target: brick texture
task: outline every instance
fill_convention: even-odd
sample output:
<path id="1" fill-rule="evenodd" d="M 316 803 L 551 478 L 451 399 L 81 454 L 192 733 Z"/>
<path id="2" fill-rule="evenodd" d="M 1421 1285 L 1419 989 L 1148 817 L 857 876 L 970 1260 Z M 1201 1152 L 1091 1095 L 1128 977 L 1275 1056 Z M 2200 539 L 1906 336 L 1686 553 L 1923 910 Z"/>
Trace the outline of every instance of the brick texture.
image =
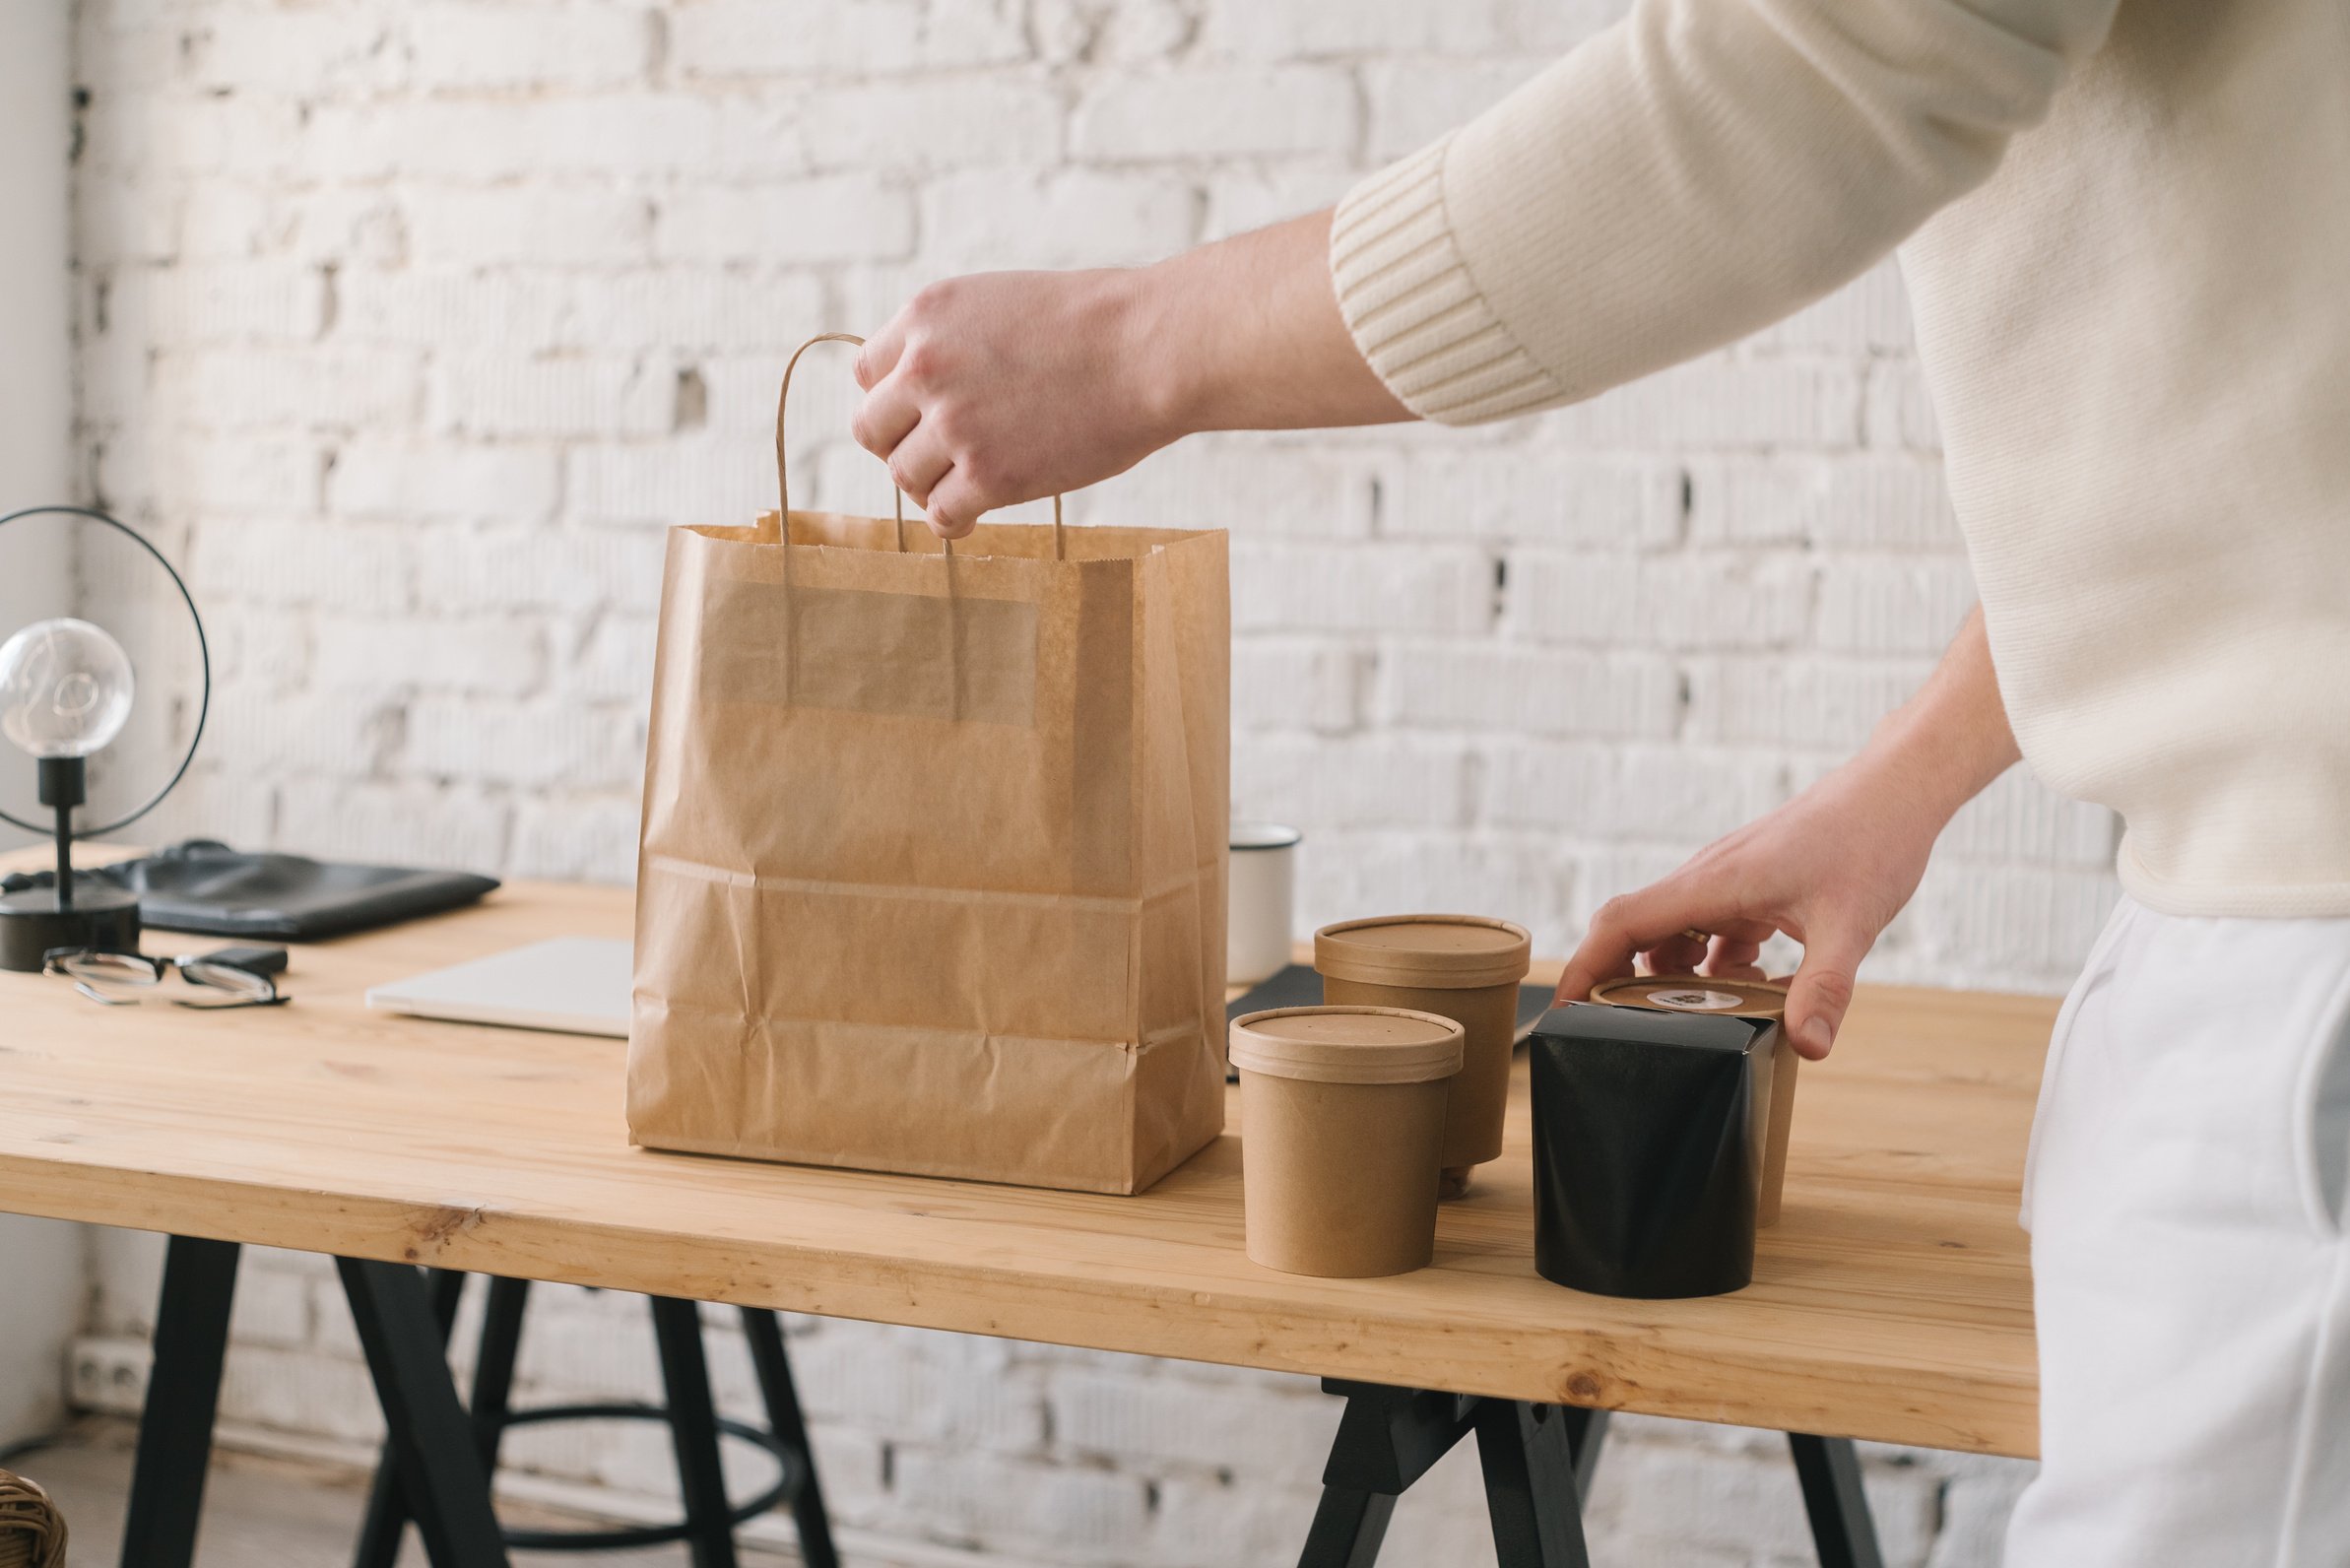
<path id="1" fill-rule="evenodd" d="M 221 687 L 204 758 L 153 831 L 617 881 L 629 875 L 663 526 L 740 520 L 773 494 L 765 432 L 783 356 L 816 330 L 869 330 L 921 282 L 970 268 L 1137 261 L 1332 200 L 1358 174 L 1473 112 L 1612 17 L 1618 0 L 75 0 L 78 442 L 88 492 L 183 555 L 215 629 Z M 1234 538 L 1235 810 L 1306 829 L 1300 921 L 1451 904 L 1523 918 L 1556 950 L 1599 902 L 1814 779 L 1914 686 L 1972 599 L 1897 274 L 1890 265 L 1745 344 L 1571 410 L 1487 431 L 1388 430 L 1197 439 L 1072 502 L 1077 522 L 1227 527 Z M 1203 1566 L 1293 1560 L 1336 1406 L 1300 1381 L 830 1322 L 792 1326 L 837 1508 L 873 1561 Z M 2012 777 L 1968 811 L 1869 968 L 1877 977 L 2057 988 L 2112 901 L 2110 821 Z M 1711 1567 L 1807 1560 L 1785 1446 L 1754 1434 L 1627 1421 L 1591 1506 L 1603 1561 Z M 374 1420 L 339 1299 L 317 1260 L 258 1254 L 239 1301 L 228 1419 L 306 1441 L 364 1441 Z M 1988 1566 L 2025 1467 L 1872 1450 L 1868 1479 L 1895 1564 Z M 628 1298 L 547 1289 L 534 1312 L 523 1378 L 532 1397 L 652 1386 L 643 1312 Z M 886 502 L 881 474 L 846 440 L 846 366 L 814 359 L 793 412 L 796 500 L 869 511 Z M 121 1403 L 155 1285 L 150 1243 L 115 1232 L 102 1246 L 85 1404 Z M 1390 1555 L 1435 1568 L 1490 1563 L 1471 1459 L 1457 1456 L 1399 1513 Z M 667 1468 L 643 1434 L 532 1435 L 515 1453 L 536 1474 L 628 1491 Z M 712 1319 L 730 1404 L 751 1397 L 741 1346 Z"/>

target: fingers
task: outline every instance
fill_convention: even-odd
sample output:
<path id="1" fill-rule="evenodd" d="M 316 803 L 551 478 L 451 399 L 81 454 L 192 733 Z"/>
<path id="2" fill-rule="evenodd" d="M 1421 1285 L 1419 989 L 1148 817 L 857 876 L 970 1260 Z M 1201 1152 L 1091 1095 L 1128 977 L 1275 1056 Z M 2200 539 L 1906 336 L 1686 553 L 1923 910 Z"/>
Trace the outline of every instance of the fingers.
<path id="1" fill-rule="evenodd" d="M 852 427 L 860 445 L 885 459 L 895 485 L 925 510 L 935 535 L 949 540 L 968 536 L 983 513 L 1006 500 L 982 488 L 971 462 L 956 454 L 940 420 L 926 419 L 915 402 L 900 389 L 903 377 L 893 377 L 866 399 Z"/>
<path id="2" fill-rule="evenodd" d="M 862 447 L 886 461 L 896 487 L 923 508 L 935 535 L 949 540 L 967 537 L 991 502 L 982 496 L 966 464 L 960 464 L 945 433 L 948 418 L 936 408 L 926 411 L 924 395 L 916 384 L 922 374 L 916 356 L 907 352 L 904 313 L 867 343 L 855 362 L 857 379 L 868 391 L 852 421 L 852 433 Z"/>
<path id="3" fill-rule="evenodd" d="M 1734 909 L 1672 877 L 1644 890 L 1608 900 L 1597 913 L 1583 942 L 1563 971 L 1556 998 L 1561 1002 L 1583 1000 L 1598 982 L 1633 973 L 1634 954 L 1659 950 L 1670 942 L 1680 942 L 1694 954 L 1700 946 L 1682 935 L 1687 930 L 1711 931 L 1740 920 Z"/>
<path id="4" fill-rule="evenodd" d="M 933 532 L 944 540 L 961 539 L 971 533 L 979 518 L 989 506 L 961 468 L 949 468 L 931 489 L 924 506 Z"/>
<path id="5" fill-rule="evenodd" d="M 1679 932 L 1637 956 L 1649 974 L 1703 974 L 1721 978 L 1763 978 L 1758 962 L 1762 942 L 1776 931 L 1767 923 L 1733 921 L 1713 935 L 1691 930 Z"/>
<path id="6" fill-rule="evenodd" d="M 892 482 L 919 505 L 929 509 L 935 490 L 953 465 L 950 453 L 928 427 L 918 425 L 906 438 L 898 442 L 887 458 Z"/>
<path id="7" fill-rule="evenodd" d="M 1564 967 L 1553 997 L 1553 1006 L 1587 1000 L 1594 987 L 1604 981 L 1631 975 L 1634 969 L 1632 954 L 1627 951 L 1619 958 L 1611 957 L 1611 947 L 1596 947 L 1592 938 L 1588 937 Z"/>
<path id="8" fill-rule="evenodd" d="M 1668 943 L 1681 943 L 1694 953 L 1700 946 L 1681 934 L 1694 926 L 1704 926 L 1712 913 L 1727 917 L 1729 913 L 1700 903 L 1685 903 L 1686 896 L 1670 879 L 1655 886 L 1607 900 L 1594 916 L 1583 942 L 1558 977 L 1559 1002 L 1581 1002 L 1600 980 L 1616 980 L 1633 972 L 1633 954 L 1655 952 Z"/>
<path id="9" fill-rule="evenodd" d="M 860 387 L 870 392 L 890 374 L 901 355 L 905 339 L 902 311 L 878 333 L 869 338 L 856 357 L 852 372 Z"/>
<path id="10" fill-rule="evenodd" d="M 1759 964 L 1761 942 L 1717 934 L 1704 963 L 1704 973 L 1720 978 L 1762 979 L 1762 973 Z"/>
<path id="11" fill-rule="evenodd" d="M 1705 960 L 1708 949 L 1707 938 L 1677 933 L 1644 953 L 1648 971 L 1655 974 L 1693 974 Z"/>
<path id="12" fill-rule="evenodd" d="M 921 408 L 898 381 L 890 380 L 868 392 L 853 416 L 850 427 L 853 438 L 865 449 L 887 462 L 895 450 L 921 423 Z"/>
<path id="13" fill-rule="evenodd" d="M 1554 1005 L 1586 1000 L 1594 986 L 1603 981 L 1632 974 L 1636 947 L 1616 930 L 1596 918 L 1583 941 L 1564 967 L 1554 995 Z"/>
<path id="14" fill-rule="evenodd" d="M 1790 984 L 1786 1015 L 1789 1031 L 1799 1054 L 1814 1061 L 1827 1056 L 1853 998 L 1858 967 L 1873 944 L 1873 934 L 1843 928 L 1825 928 L 1813 932 L 1813 940 L 1807 942 L 1802 961 Z"/>
<path id="15" fill-rule="evenodd" d="M 1770 920 L 1754 919 L 1740 917 L 1707 923 L 1703 929 L 1718 941 L 1758 946 L 1778 933 L 1779 927 Z"/>

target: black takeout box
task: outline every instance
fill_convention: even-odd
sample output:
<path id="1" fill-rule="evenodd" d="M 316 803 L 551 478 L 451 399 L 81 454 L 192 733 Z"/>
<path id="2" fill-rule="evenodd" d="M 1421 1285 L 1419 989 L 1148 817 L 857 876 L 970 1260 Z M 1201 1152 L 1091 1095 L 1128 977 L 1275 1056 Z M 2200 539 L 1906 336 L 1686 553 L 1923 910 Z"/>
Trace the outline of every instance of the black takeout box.
<path id="1" fill-rule="evenodd" d="M 1571 1288 L 1612 1296 L 1657 1299 L 1721 1294 L 1751 1282 L 1778 1025 L 1765 1019 L 1665 1013 L 1625 1007 L 1571 1003 L 1547 1013 L 1530 1039 L 1536 1227 L 1534 1264 L 1541 1276 Z"/>

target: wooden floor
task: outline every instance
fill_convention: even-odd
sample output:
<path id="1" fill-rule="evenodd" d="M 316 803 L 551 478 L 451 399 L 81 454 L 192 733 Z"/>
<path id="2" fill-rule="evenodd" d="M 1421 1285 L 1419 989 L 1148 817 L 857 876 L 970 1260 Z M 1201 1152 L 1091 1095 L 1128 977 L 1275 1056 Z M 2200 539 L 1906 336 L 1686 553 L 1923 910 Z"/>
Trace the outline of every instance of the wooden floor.
<path id="1" fill-rule="evenodd" d="M 364 1476 L 346 1469 L 223 1452 L 215 1455 L 196 1568 L 347 1568 L 362 1507 Z M 79 1426 L 53 1446 L 17 1454 L 9 1466 L 48 1488 L 69 1521 L 69 1557 L 75 1568 L 108 1568 L 117 1561 L 134 1433 L 127 1422 L 96 1421 Z M 516 1561 L 542 1568 L 687 1568 L 687 1548 L 679 1545 L 625 1552 L 518 1554 Z M 509 1521 L 576 1528 L 583 1520 L 540 1510 L 523 1510 L 500 1504 Z M 744 1550 L 742 1568 L 791 1568 L 798 1559 Z M 426 1568 L 425 1557 L 412 1531 L 399 1568 Z"/>

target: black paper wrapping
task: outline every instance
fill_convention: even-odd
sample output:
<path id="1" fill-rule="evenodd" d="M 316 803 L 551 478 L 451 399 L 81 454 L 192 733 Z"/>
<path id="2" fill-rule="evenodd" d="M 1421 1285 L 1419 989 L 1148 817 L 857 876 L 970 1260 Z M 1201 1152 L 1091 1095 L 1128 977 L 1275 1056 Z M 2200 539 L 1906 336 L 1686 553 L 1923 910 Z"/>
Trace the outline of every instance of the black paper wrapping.
<path id="1" fill-rule="evenodd" d="M 1536 1213 L 1535 1266 L 1544 1277 L 1571 1288 L 1613 1296 L 1655 1299 L 1726 1294 L 1751 1282 L 1769 1099 L 1770 1056 L 1758 1047 L 1772 1026 L 1766 1021 L 1578 1004 L 1550 1011 L 1530 1040 Z"/>

